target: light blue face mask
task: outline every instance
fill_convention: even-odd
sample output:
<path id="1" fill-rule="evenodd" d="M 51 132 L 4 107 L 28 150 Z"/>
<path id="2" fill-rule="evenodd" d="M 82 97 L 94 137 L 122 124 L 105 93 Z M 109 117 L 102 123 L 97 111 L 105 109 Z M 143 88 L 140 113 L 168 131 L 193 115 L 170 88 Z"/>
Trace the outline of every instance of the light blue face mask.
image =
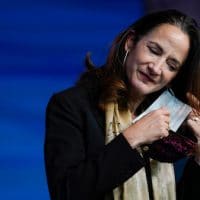
<path id="1" fill-rule="evenodd" d="M 149 107 L 146 110 L 133 120 L 133 123 L 137 121 L 144 116 L 150 112 L 154 110 L 158 109 L 162 107 L 166 107 L 170 113 L 170 120 L 169 127 L 171 131 L 176 132 L 188 115 L 192 110 L 190 106 L 184 103 L 175 97 L 175 96 L 172 90 L 171 89 L 167 89 L 169 90 L 165 90 Z"/>

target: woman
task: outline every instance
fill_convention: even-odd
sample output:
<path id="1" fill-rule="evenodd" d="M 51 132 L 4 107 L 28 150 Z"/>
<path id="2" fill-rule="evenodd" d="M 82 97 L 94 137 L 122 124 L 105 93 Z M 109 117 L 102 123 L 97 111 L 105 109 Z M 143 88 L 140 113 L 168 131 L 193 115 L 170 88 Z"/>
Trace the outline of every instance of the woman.
<path id="1" fill-rule="evenodd" d="M 83 74 L 76 86 L 54 95 L 51 99 L 47 108 L 45 154 L 46 171 L 51 199 L 86 200 L 133 200 L 164 199 L 171 200 L 176 199 L 174 171 L 171 163 L 190 154 L 178 191 L 178 199 L 192 199 L 192 195 L 199 194 L 198 185 L 195 180 L 200 181 L 200 88 L 200 40 L 199 29 L 193 19 L 175 10 L 167 10 L 144 16 L 117 37 L 112 46 L 105 65 L 99 68 L 94 68 L 89 57 L 86 58 L 86 63 L 89 70 Z M 193 109 L 177 133 L 172 133 L 169 129 L 170 114 L 166 108 L 162 107 L 149 113 L 133 124 L 133 119 L 145 110 L 160 93 L 168 87 L 172 88 L 177 98 L 190 105 Z"/>

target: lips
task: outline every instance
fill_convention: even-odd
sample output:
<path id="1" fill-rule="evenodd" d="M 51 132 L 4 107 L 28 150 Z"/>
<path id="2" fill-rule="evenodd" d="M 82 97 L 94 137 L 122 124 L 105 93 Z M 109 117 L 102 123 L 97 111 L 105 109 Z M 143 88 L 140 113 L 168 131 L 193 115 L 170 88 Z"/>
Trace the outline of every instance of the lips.
<path id="1" fill-rule="evenodd" d="M 139 71 L 140 75 L 140 77 L 143 81 L 147 82 L 146 81 L 150 82 L 155 83 L 155 80 L 150 77 L 150 76 L 145 73 L 141 71 Z"/>

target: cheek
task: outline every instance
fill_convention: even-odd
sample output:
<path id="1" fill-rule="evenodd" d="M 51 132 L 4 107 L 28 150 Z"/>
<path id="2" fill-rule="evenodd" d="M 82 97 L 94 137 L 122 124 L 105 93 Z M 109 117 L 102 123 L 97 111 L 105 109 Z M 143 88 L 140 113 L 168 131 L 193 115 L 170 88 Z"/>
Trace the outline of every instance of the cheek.
<path id="1" fill-rule="evenodd" d="M 137 65 L 138 61 L 138 57 L 136 53 L 132 52 L 131 52 L 127 58 L 126 63 L 126 69 L 129 71 L 134 71 Z"/>
<path id="2" fill-rule="evenodd" d="M 126 67 L 126 75 L 129 81 L 130 81 L 130 80 L 132 76 L 132 67 L 131 69 L 130 65 L 127 64 Z"/>
<path id="3" fill-rule="evenodd" d="M 166 85 L 172 82 L 175 77 L 176 77 L 177 73 L 178 72 L 171 73 L 173 72 L 169 72 L 165 74 L 163 80 L 163 85 Z"/>
<path id="4" fill-rule="evenodd" d="M 129 79 L 131 77 L 134 69 L 134 65 L 132 57 L 128 57 L 126 63 L 125 67 L 127 76 Z"/>

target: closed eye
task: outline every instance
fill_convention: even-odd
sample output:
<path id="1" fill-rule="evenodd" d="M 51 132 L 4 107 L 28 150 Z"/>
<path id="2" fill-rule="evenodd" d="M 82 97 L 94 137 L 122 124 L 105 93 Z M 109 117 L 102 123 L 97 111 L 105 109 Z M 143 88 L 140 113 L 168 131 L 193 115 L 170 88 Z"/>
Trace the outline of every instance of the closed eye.
<path id="1" fill-rule="evenodd" d="M 178 71 L 178 68 L 177 67 L 172 65 L 167 65 L 169 66 L 169 70 L 172 71 Z"/>
<path id="2" fill-rule="evenodd" d="M 147 46 L 150 52 L 156 55 L 161 55 L 162 54 L 162 50 L 157 47 L 151 46 Z"/>
<path id="3" fill-rule="evenodd" d="M 170 71 L 178 71 L 179 69 L 179 67 L 176 63 L 175 61 L 175 63 L 172 61 L 167 61 L 167 63 L 169 67 Z"/>

